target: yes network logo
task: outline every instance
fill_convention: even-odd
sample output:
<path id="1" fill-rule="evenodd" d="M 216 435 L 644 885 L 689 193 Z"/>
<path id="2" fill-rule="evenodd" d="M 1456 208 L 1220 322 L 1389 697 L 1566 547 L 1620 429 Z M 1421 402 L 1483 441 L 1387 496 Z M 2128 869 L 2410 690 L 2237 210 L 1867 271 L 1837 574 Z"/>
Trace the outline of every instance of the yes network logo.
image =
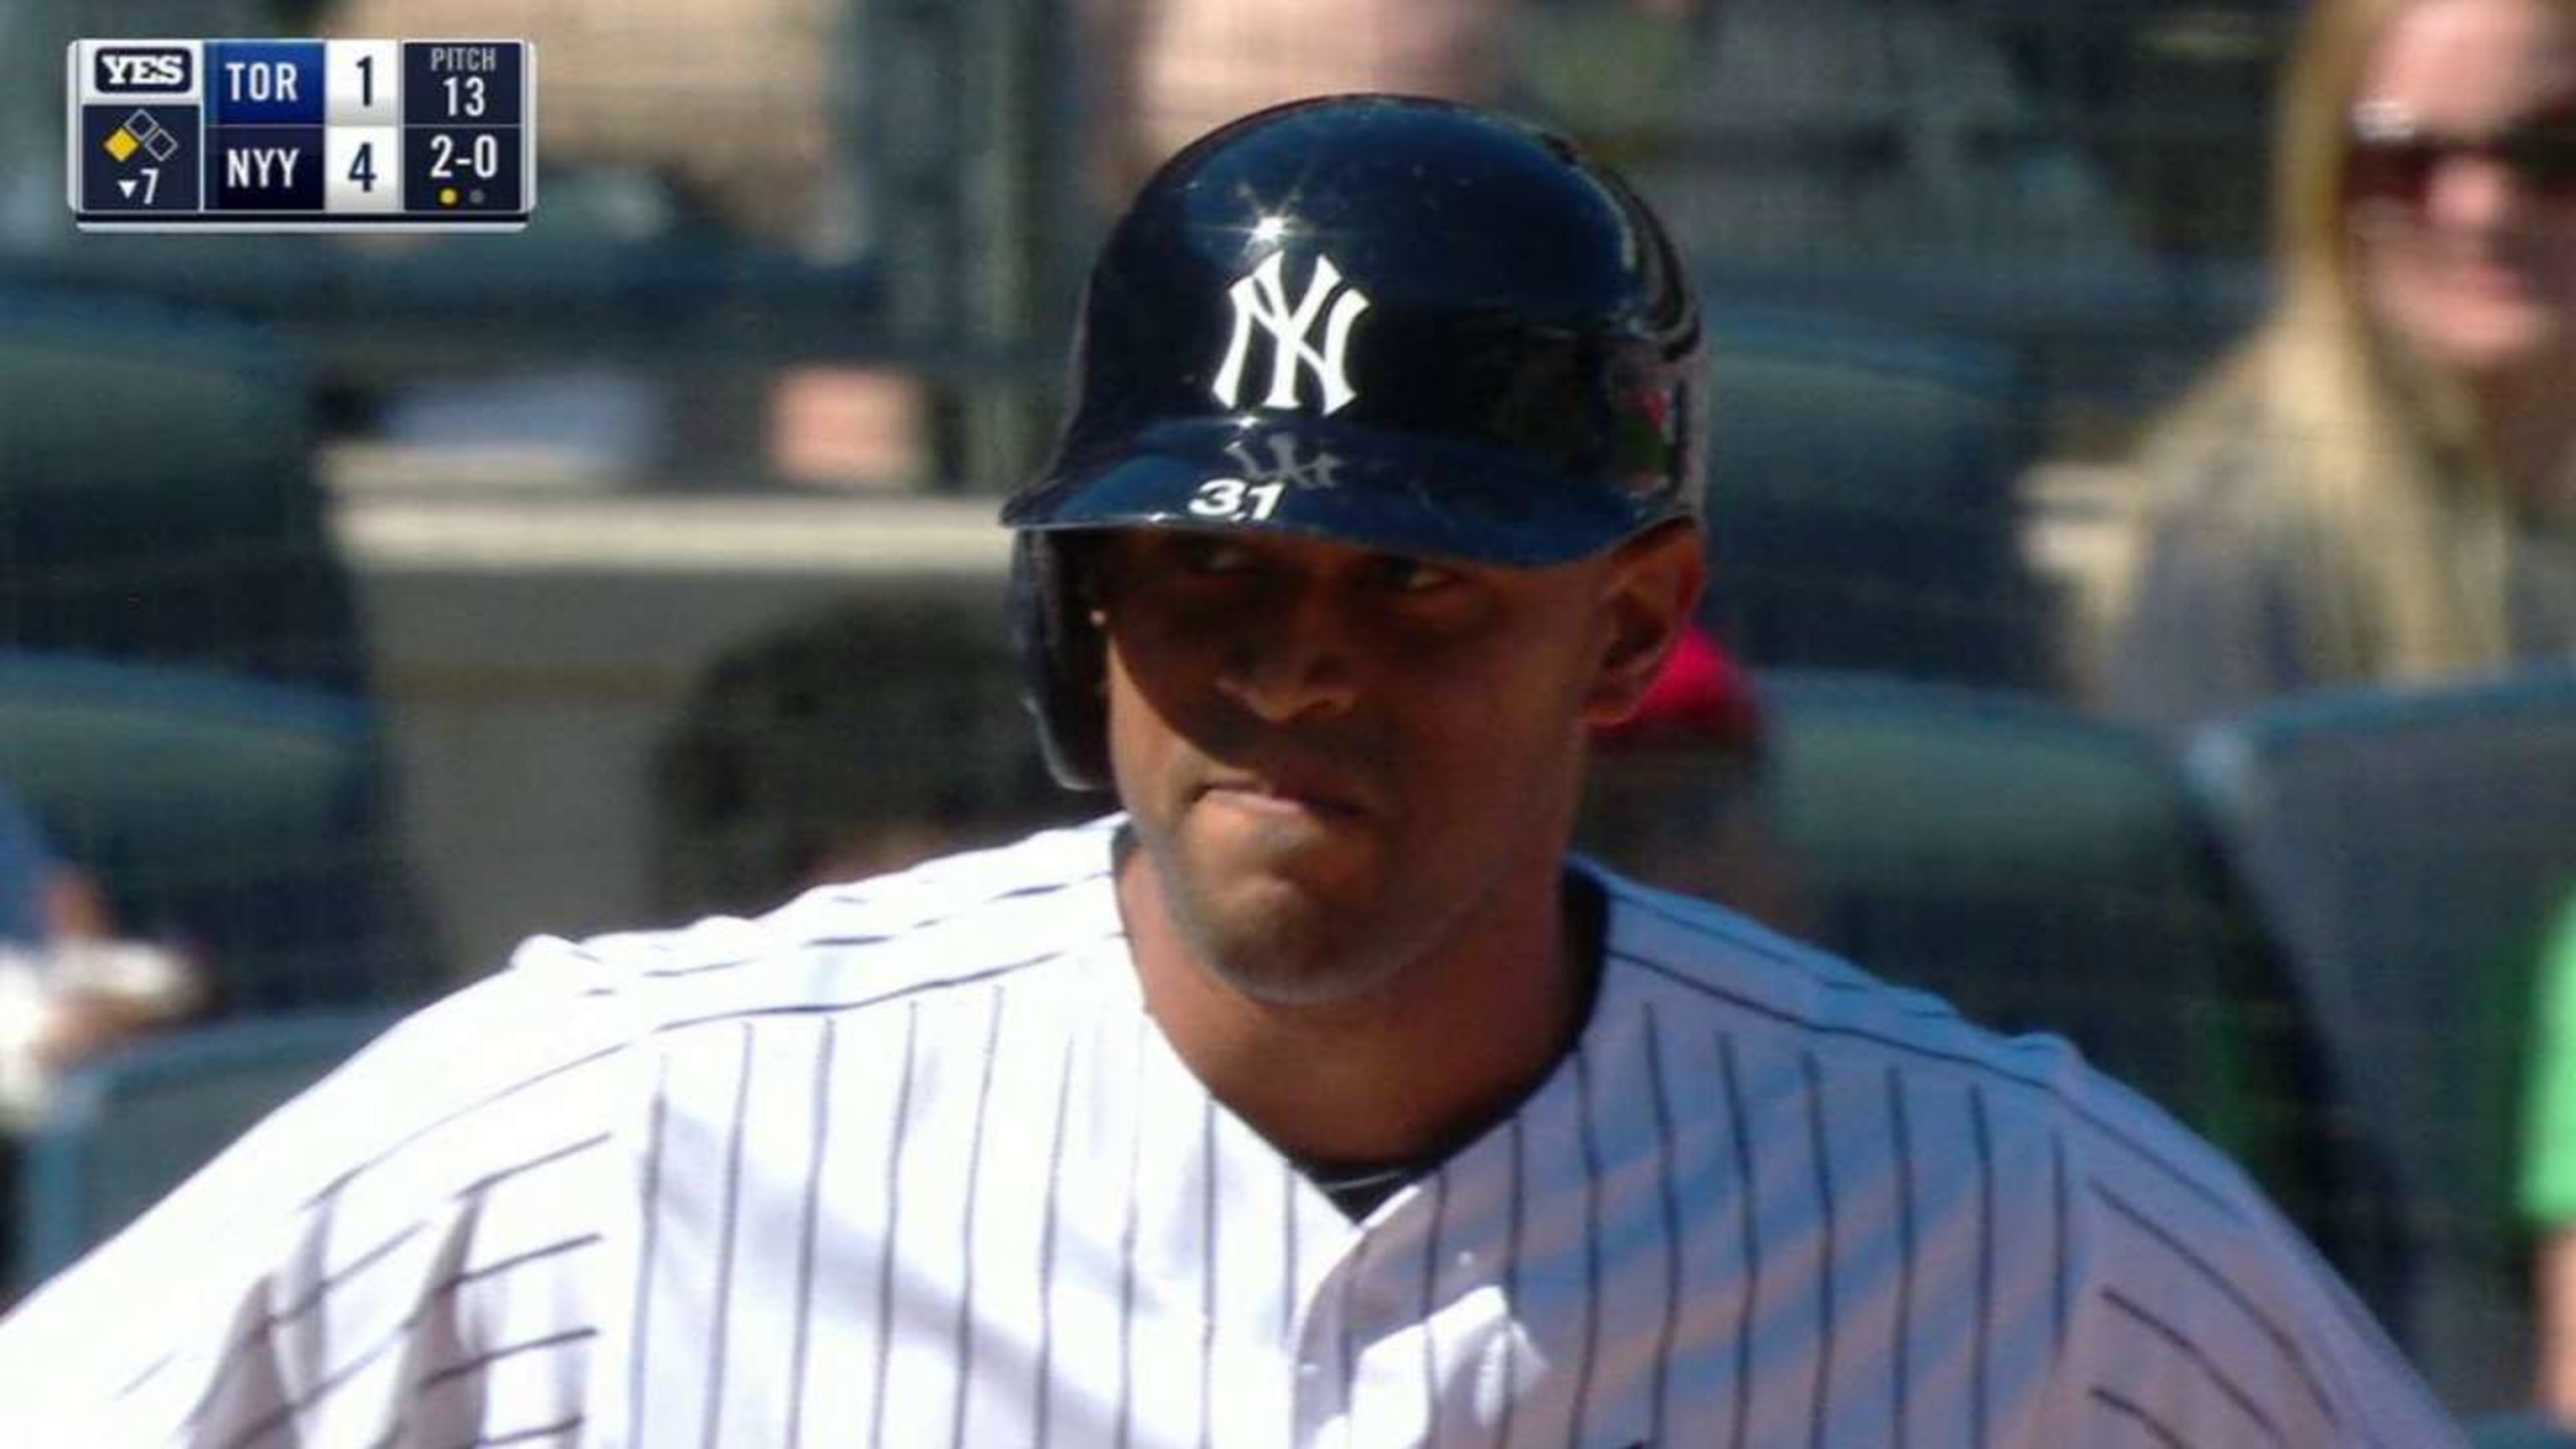
<path id="1" fill-rule="evenodd" d="M 102 46 L 93 51 L 92 89 L 101 95 L 146 96 L 182 94 L 192 89 L 192 51 L 176 46 Z"/>

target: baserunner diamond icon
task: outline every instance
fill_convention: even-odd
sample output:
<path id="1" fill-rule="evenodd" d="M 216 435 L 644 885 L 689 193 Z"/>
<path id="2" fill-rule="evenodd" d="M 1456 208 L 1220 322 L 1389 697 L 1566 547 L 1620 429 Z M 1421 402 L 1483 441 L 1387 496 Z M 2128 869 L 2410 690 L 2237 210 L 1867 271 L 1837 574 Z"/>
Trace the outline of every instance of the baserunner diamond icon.
<path id="1" fill-rule="evenodd" d="M 127 117 L 103 142 L 103 146 L 117 162 L 125 162 L 139 149 L 148 150 L 155 159 L 166 161 L 177 151 L 180 141 L 146 111 L 139 109 Z"/>

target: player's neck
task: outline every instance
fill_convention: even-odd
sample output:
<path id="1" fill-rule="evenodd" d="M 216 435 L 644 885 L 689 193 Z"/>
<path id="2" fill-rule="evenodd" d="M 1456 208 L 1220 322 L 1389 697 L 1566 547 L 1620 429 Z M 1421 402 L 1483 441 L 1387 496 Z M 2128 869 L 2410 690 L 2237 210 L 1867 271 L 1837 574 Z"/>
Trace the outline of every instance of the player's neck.
<path id="1" fill-rule="evenodd" d="M 1149 1010 L 1176 1052 L 1218 1100 L 1291 1157 L 1348 1163 L 1410 1160 L 1458 1146 L 1508 1114 L 1563 1059 L 1587 1016 L 1598 941 L 1570 921 L 1562 872 L 1552 867 L 1536 887 L 1514 891 L 1436 957 L 1416 962 L 1380 992 L 1331 1004 L 1283 1006 L 1248 998 L 1194 960 L 1163 908 L 1153 870 L 1139 853 L 1122 873 L 1121 895 Z"/>

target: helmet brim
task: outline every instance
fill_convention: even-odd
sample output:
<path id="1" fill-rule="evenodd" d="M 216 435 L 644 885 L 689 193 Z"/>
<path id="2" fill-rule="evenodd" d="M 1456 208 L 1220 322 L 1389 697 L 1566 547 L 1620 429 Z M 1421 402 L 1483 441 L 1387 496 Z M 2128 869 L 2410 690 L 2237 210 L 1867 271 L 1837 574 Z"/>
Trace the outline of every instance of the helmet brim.
<path id="1" fill-rule="evenodd" d="M 1454 559 L 1510 567 L 1542 567 L 1590 556 L 1666 519 L 1686 515 L 1669 497 L 1653 498 L 1654 480 L 1646 480 L 1640 497 L 1604 483 L 1575 484 L 1523 455 L 1476 443 L 1306 417 L 1273 422 L 1255 418 L 1176 420 L 1139 429 L 1128 448 L 1108 456 L 1061 464 L 1004 508 L 1002 522 L 1017 529 L 1079 530 L 1151 527 L 1288 533 L 1409 556 Z"/>

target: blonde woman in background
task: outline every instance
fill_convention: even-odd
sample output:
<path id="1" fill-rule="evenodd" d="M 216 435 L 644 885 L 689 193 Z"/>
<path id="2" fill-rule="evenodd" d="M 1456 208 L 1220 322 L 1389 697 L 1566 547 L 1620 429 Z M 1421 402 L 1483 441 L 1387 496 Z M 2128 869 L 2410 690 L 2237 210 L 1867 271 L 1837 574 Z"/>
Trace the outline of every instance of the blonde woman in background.
<path id="1" fill-rule="evenodd" d="M 2176 727 L 2285 693 L 2340 684 L 2415 682 L 2492 671 L 2576 648 L 2576 0 L 2321 0 L 2311 13 L 2285 89 L 2276 192 L 2277 304 L 2254 337 L 2149 437 L 2137 550 L 2117 593 L 2102 685 L 2109 707 L 2143 722 Z M 2576 1411 L 2576 1221 L 2539 1222 L 2539 1401 L 2556 1416 Z"/>
<path id="2" fill-rule="evenodd" d="M 2302 688 L 2359 682 L 2431 680 L 2569 652 L 2576 643 L 2576 258 L 2576 4 L 2563 0 L 2323 0 L 2313 11 L 2286 83 L 2276 191 L 2277 304 L 2259 332 L 2148 439 L 2141 515 L 2112 603 L 2100 691 L 2115 713 L 2170 728 Z"/>

